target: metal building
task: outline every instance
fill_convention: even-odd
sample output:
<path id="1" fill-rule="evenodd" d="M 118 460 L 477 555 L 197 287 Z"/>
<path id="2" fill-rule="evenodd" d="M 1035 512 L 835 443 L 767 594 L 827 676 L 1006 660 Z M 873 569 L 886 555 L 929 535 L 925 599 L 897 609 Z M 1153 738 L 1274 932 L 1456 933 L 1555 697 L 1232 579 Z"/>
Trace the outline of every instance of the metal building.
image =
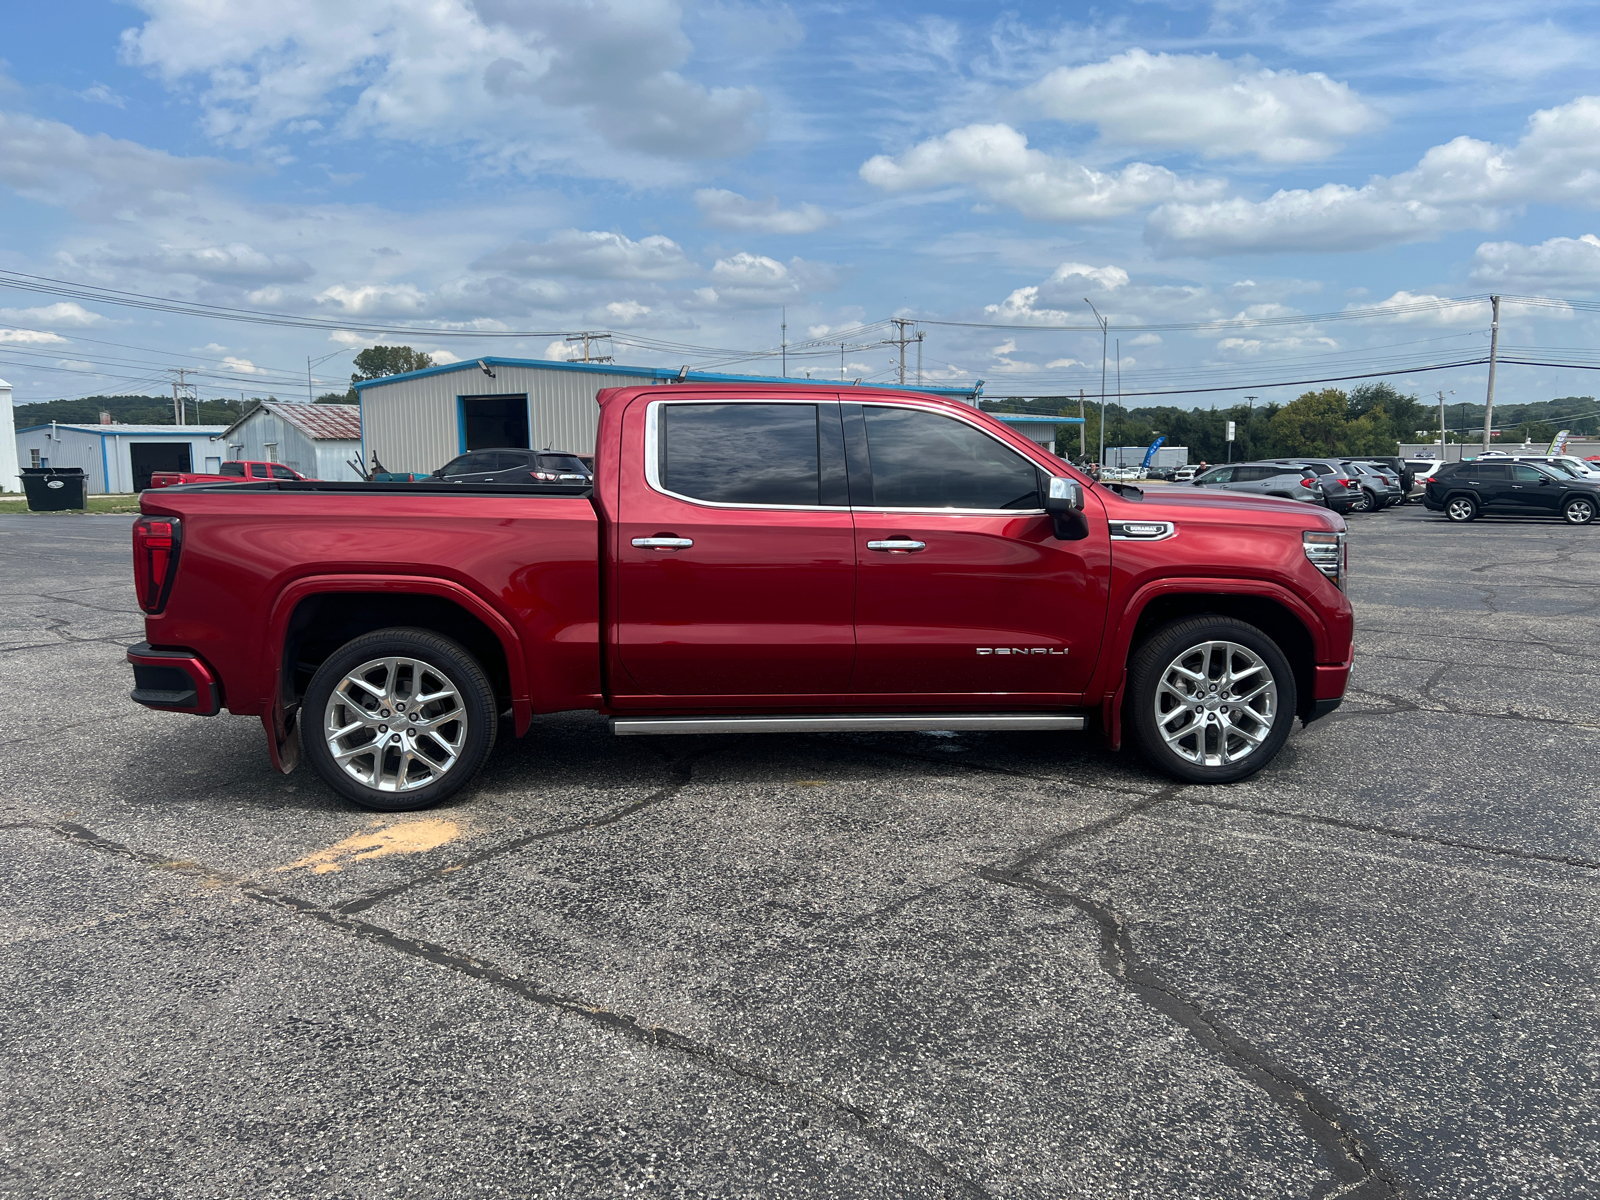
<path id="1" fill-rule="evenodd" d="M 608 388 L 677 382 L 799 384 L 835 394 L 852 386 L 833 381 L 722 374 L 698 371 L 520 359 L 486 358 L 356 383 L 361 413 L 363 461 L 370 469 L 374 455 L 387 471 L 430 473 L 467 450 L 499 446 L 546 448 L 588 456 L 593 453 L 599 414 L 595 393 Z M 906 391 L 934 394 L 975 404 L 976 388 L 906 387 Z"/>
<path id="2" fill-rule="evenodd" d="M 13 435 L 15 419 L 14 415 L 12 386 L 0 378 L 0 492 L 16 492 L 21 490 L 16 440 Z"/>
<path id="3" fill-rule="evenodd" d="M 15 442 L 20 466 L 80 467 L 85 471 L 89 494 L 126 493 L 145 490 L 154 471 L 215 471 L 223 459 L 223 425 L 171 425 L 71 424 L 54 422 L 17 431 Z"/>
<path id="4" fill-rule="evenodd" d="M 359 405 L 267 401 L 250 410 L 225 430 L 222 439 L 227 460 L 280 462 L 311 478 L 334 481 L 354 481 L 363 478 L 351 464 L 361 460 L 361 411 Z"/>

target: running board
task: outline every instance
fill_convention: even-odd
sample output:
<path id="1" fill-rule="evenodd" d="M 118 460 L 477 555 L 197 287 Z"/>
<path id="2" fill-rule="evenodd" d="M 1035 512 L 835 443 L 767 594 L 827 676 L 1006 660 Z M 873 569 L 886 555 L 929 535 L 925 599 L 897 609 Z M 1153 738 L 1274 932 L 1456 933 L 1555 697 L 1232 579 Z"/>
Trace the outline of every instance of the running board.
<path id="1" fill-rule="evenodd" d="M 1077 714 L 1047 713 L 1015 713 L 1007 714 L 944 714 L 780 715 L 762 716 L 610 718 L 611 731 L 617 736 L 745 733 L 877 732 L 1030 730 L 1043 731 L 1082 731 L 1085 727 L 1085 716 Z"/>

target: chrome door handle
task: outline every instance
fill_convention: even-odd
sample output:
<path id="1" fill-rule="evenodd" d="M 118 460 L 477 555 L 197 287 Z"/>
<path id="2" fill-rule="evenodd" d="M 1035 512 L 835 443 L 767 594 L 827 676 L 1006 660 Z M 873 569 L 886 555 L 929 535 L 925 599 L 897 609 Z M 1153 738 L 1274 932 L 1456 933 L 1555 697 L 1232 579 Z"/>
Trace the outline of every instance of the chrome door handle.
<path id="1" fill-rule="evenodd" d="M 674 537 L 643 537 L 632 539 L 631 545 L 638 548 L 677 550 L 692 547 L 694 543 L 691 539 Z"/>
<path id="2" fill-rule="evenodd" d="M 872 540 L 867 543 L 868 549 L 873 551 L 907 553 L 919 552 L 926 548 L 925 542 L 910 539 L 899 538 L 883 540 Z"/>

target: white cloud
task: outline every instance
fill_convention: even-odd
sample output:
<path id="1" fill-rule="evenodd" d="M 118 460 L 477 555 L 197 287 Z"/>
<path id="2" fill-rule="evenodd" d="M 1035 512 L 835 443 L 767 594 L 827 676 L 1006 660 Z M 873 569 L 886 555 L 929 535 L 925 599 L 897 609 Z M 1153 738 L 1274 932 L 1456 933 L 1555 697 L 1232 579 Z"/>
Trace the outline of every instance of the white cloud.
<path id="1" fill-rule="evenodd" d="M 1145 236 L 1161 253 L 1202 255 L 1289 250 L 1355 250 L 1430 238 L 1452 229 L 1492 228 L 1517 207 L 1531 202 L 1600 207 L 1600 97 L 1588 96 L 1532 114 L 1523 138 L 1514 146 L 1502 146 L 1463 136 L 1429 149 L 1414 169 L 1390 177 L 1375 177 L 1360 188 L 1331 183 L 1314 189 L 1281 190 L 1260 203 L 1236 197 L 1204 203 L 1172 202 L 1159 207 L 1149 218 Z"/>
<path id="2" fill-rule="evenodd" d="M 223 365 L 230 371 L 243 374 L 253 374 L 262 373 L 262 369 L 247 359 L 229 355 L 222 359 Z"/>
<path id="3" fill-rule="evenodd" d="M 1087 366 L 1088 364 L 1072 358 L 1059 358 L 1046 363 L 1046 369 L 1064 369 L 1076 366 Z"/>
<path id="4" fill-rule="evenodd" d="M 710 273 L 715 288 L 702 289 L 701 301 L 712 304 L 770 304 L 801 299 L 810 291 L 830 289 L 836 284 L 835 271 L 826 265 L 793 258 L 786 264 L 769 257 L 742 251 L 715 262 Z"/>
<path id="5" fill-rule="evenodd" d="M 0 328 L 0 344 L 33 345 L 69 345 L 69 340 L 55 333 L 26 329 L 10 329 Z"/>
<path id="6" fill-rule="evenodd" d="M 1104 140 L 1121 145 L 1196 151 L 1207 157 L 1239 157 L 1250 155 L 1269 162 L 1297 162 L 1326 157 L 1337 150 L 1342 140 L 1380 126 L 1383 119 L 1347 86 L 1319 72 L 1272 71 L 1247 58 L 1230 63 L 1214 55 L 1176 55 L 1133 49 L 1100 63 L 1056 69 L 1027 91 L 1045 114 L 1063 121 L 1096 123 Z"/>
<path id="7" fill-rule="evenodd" d="M 335 285 L 324 289 L 316 298 L 319 304 L 337 307 L 343 315 L 364 315 L 419 314 L 428 307 L 427 298 L 415 285 L 407 284 L 371 284 L 355 286 Z"/>
<path id="8" fill-rule="evenodd" d="M 217 160 L 178 157 L 131 142 L 102 134 L 86 135 L 65 124 L 14 112 L 0 112 L 0 183 L 34 201 L 70 208 L 85 219 L 100 220 L 122 216 L 145 216 L 185 206 L 192 190 L 210 175 L 228 168 Z"/>
<path id="9" fill-rule="evenodd" d="M 1352 305 L 1347 307 L 1387 309 L 1397 310 L 1390 319 L 1401 324 L 1409 323 L 1442 326 L 1458 326 L 1481 327 L 1487 324 L 1489 313 L 1488 301 L 1474 305 L 1449 305 L 1447 298 L 1427 293 L 1414 294 L 1403 289 L 1375 305 Z"/>
<path id="10" fill-rule="evenodd" d="M 1577 238 L 1554 237 L 1536 245 L 1525 245 L 1514 242 L 1487 242 L 1477 246 L 1470 277 L 1474 283 L 1490 287 L 1522 287 L 1536 291 L 1546 289 L 1592 290 L 1600 286 L 1600 236 L 1585 234 Z"/>
<path id="11" fill-rule="evenodd" d="M 315 273 L 311 264 L 289 255 L 265 253 L 244 242 L 234 242 L 226 245 L 194 246 L 185 247 L 162 245 L 152 252 L 106 260 L 113 265 L 127 266 L 162 274 L 190 274 L 204 279 L 234 282 L 244 285 L 304 281 Z"/>
<path id="12" fill-rule="evenodd" d="M 1106 173 L 1029 147 L 1025 135 L 1006 124 L 973 124 L 927 140 L 896 157 L 877 155 L 861 166 L 860 175 L 866 181 L 890 193 L 962 184 L 990 201 L 1016 209 L 1026 216 L 1043 220 L 1082 221 L 1113 217 L 1164 201 L 1196 201 L 1221 194 L 1225 186 L 1221 181 L 1185 181 L 1164 167 L 1137 162 Z"/>
<path id="13" fill-rule="evenodd" d="M 90 102 L 106 104 L 120 109 L 126 107 L 126 99 L 107 85 L 100 83 L 95 83 L 90 87 L 77 93 L 80 98 Z"/>
<path id="14" fill-rule="evenodd" d="M 754 87 L 705 87 L 679 73 L 693 53 L 674 0 L 297 0 L 268 5 L 218 4 L 211 0 L 138 0 L 150 19 L 123 35 L 122 55 L 176 87 L 198 78 L 206 132 L 234 145 L 259 145 L 276 132 L 326 131 L 342 139 L 373 135 L 437 145 L 471 141 L 507 155 L 540 162 L 563 161 L 587 173 L 623 173 L 582 153 L 582 143 L 637 154 L 687 160 L 740 153 L 760 141 L 764 99 Z"/>
<path id="15" fill-rule="evenodd" d="M 822 228 L 831 222 L 830 216 L 815 204 L 805 203 L 794 209 L 783 210 L 776 196 L 757 201 L 727 189 L 698 189 L 694 194 L 694 199 L 708 225 L 732 230 L 784 234 L 806 234 Z"/>
<path id="16" fill-rule="evenodd" d="M 1131 347 L 1153 346 L 1162 344 L 1163 340 L 1159 335 L 1152 333 L 1144 333 L 1136 336 L 1126 343 Z"/>
<path id="17" fill-rule="evenodd" d="M 620 324 L 631 324 L 650 314 L 653 309 L 632 299 L 623 301 L 606 303 L 603 311 L 612 320 Z"/>
<path id="18" fill-rule="evenodd" d="M 0 320 L 9 323 L 24 323 L 69 328 L 84 328 L 103 323 L 106 319 L 101 314 L 85 309 L 75 302 L 68 301 L 30 308 L 0 308 Z"/>
<path id="19" fill-rule="evenodd" d="M 545 243 L 517 243 L 487 255 L 473 264 L 476 269 L 499 269 L 524 274 L 560 274 L 592 279 L 668 280 L 694 275 L 699 271 L 675 241 L 662 235 L 650 235 L 635 241 L 618 233 L 569 229 L 553 234 Z"/>

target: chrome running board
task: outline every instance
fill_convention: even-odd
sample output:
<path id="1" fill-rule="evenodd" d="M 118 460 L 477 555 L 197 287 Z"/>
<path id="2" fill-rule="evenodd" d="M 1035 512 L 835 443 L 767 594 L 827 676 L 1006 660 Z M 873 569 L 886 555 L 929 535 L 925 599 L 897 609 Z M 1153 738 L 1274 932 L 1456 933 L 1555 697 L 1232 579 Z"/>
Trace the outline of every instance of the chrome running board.
<path id="1" fill-rule="evenodd" d="M 1006 714 L 933 714 L 787 715 L 753 716 L 610 718 L 611 731 L 618 736 L 741 733 L 874 732 L 1031 730 L 1044 731 L 1083 731 L 1086 717 L 1079 714 L 1052 713 L 1014 713 Z"/>

